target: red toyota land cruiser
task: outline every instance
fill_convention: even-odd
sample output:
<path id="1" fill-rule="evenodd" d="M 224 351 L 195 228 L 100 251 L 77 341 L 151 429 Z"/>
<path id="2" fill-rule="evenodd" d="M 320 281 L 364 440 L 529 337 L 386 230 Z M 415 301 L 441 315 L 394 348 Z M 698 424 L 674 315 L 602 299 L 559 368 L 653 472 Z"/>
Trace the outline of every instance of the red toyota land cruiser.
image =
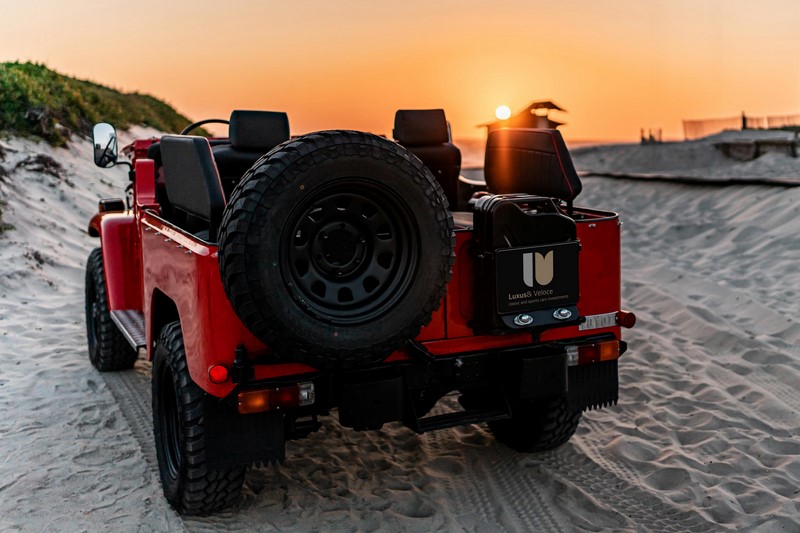
<path id="1" fill-rule="evenodd" d="M 340 424 L 358 430 L 376 429 L 395 420 L 418 432 L 485 422 L 497 439 L 522 452 L 552 449 L 570 439 L 584 410 L 615 404 L 618 393 L 617 359 L 626 350 L 620 328 L 633 326 L 635 315 L 620 309 L 620 223 L 616 213 L 572 205 L 582 186 L 558 130 L 500 129 L 488 135 L 485 165 L 486 192 L 464 195 L 468 181 L 459 178 L 461 158 L 442 110 L 400 110 L 395 117 L 394 141 L 359 131 L 324 131 L 291 138 L 286 113 L 235 110 L 229 119 L 192 123 L 180 134 L 136 141 L 123 149 L 131 161 L 118 161 L 116 131 L 106 123 L 94 128 L 95 162 L 102 167 L 128 163 L 132 183 L 126 199 L 103 199 L 87 230 L 102 242 L 88 257 L 86 277 L 86 319 L 90 361 L 100 372 L 130 369 L 140 354 L 152 362 L 152 405 L 156 452 L 165 496 L 180 513 L 206 513 L 225 507 L 238 496 L 249 464 L 284 460 L 285 440 L 301 438 L 321 427 L 318 418 L 337 410 Z M 208 139 L 186 134 L 208 122 L 228 122 L 229 137 Z M 447 394 L 458 394 L 460 409 L 429 416 L 434 405 Z"/>

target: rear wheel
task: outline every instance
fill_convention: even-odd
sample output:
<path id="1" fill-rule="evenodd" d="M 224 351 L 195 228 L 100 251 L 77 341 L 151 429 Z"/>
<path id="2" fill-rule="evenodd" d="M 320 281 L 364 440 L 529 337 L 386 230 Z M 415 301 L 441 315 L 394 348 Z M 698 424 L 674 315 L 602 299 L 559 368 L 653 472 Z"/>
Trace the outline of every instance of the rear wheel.
<path id="1" fill-rule="evenodd" d="M 89 355 L 91 363 L 101 372 L 125 370 L 133 367 L 137 359 L 137 353 L 127 341 L 111 318 L 108 306 L 106 283 L 101 248 L 96 248 L 90 254 L 87 261 L 85 281 L 85 301 L 87 336 Z"/>
<path id="2" fill-rule="evenodd" d="M 495 436 L 497 440 L 520 452 L 533 452 L 551 450 L 567 442 L 575 432 L 581 418 L 581 410 L 569 407 L 566 397 L 562 395 L 545 399 L 533 401 L 517 401 L 511 404 L 512 418 L 488 423 L 490 429 Z"/>
<path id="3" fill-rule="evenodd" d="M 177 511 L 183 514 L 203 514 L 219 510 L 229 505 L 238 497 L 243 483 L 246 466 L 210 468 L 207 463 L 204 420 L 203 391 L 190 379 L 179 321 L 164 326 L 156 345 L 153 363 L 152 390 L 152 406 L 155 443 L 162 486 L 166 498 Z"/>

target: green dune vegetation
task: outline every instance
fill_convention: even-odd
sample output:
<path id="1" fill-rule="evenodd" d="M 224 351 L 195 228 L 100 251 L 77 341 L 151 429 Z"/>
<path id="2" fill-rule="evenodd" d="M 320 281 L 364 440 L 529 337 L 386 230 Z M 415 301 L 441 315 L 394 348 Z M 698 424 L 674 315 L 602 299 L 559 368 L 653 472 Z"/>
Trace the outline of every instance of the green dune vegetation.
<path id="1" fill-rule="evenodd" d="M 93 124 L 107 121 L 122 130 L 134 125 L 149 126 L 162 131 L 178 132 L 191 121 L 161 100 L 148 95 L 135 92 L 125 93 L 90 81 L 77 79 L 55 72 L 42 64 L 27 62 L 0 62 L 0 136 L 38 137 L 55 146 L 64 146 L 72 134 L 90 135 Z"/>

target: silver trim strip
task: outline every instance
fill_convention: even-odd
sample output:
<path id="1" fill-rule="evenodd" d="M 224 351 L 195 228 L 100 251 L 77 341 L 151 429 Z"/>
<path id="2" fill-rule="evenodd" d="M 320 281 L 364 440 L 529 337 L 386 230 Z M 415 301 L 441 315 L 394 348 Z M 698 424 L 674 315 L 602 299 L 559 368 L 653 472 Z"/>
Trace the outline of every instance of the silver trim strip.
<path id="1" fill-rule="evenodd" d="M 583 331 L 611 327 L 618 325 L 618 312 L 586 316 L 584 322 L 579 325 L 579 331 Z"/>

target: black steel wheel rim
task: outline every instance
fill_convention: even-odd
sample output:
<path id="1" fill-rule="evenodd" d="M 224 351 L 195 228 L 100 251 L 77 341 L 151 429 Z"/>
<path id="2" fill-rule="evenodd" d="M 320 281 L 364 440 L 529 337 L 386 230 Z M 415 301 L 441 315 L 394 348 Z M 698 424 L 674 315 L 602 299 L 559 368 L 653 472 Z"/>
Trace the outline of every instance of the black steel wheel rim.
<path id="1" fill-rule="evenodd" d="M 171 373 L 168 369 L 163 369 L 160 382 L 159 403 L 159 417 L 161 446 L 164 452 L 165 465 L 171 479 L 177 479 L 179 475 L 181 459 L 179 413 L 174 385 Z"/>
<path id="2" fill-rule="evenodd" d="M 387 312 L 405 294 L 416 272 L 419 254 L 420 238 L 412 214 L 405 200 L 381 183 L 359 178 L 338 179 L 319 189 L 301 201 L 291 214 L 282 234 L 281 245 L 281 272 L 286 285 L 303 308 L 314 316 L 334 324 L 357 325 L 371 321 Z"/>

